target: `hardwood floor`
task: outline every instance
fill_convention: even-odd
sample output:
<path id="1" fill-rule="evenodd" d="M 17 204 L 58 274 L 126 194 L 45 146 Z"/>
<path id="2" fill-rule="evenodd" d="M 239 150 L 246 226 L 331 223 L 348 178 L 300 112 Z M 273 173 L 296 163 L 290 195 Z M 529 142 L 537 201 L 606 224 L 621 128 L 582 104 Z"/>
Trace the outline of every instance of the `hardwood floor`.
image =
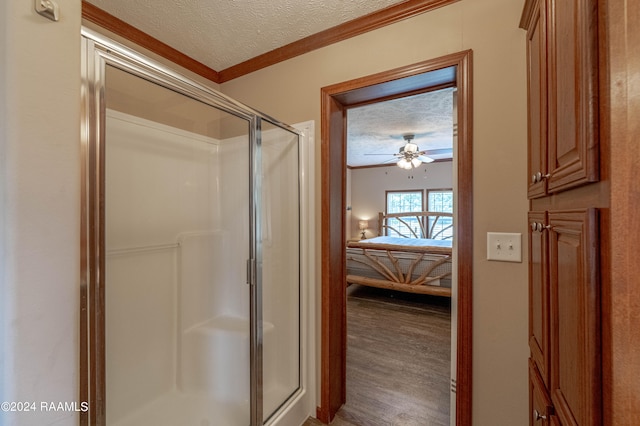
<path id="1" fill-rule="evenodd" d="M 379 426 L 394 425 L 411 426 L 449 426 L 450 337 L 451 331 L 450 299 L 439 297 L 404 293 L 353 285 L 348 288 L 347 315 L 347 402 L 339 411 L 330 426 Z M 309 419 L 304 426 L 323 425 L 314 419 Z"/>

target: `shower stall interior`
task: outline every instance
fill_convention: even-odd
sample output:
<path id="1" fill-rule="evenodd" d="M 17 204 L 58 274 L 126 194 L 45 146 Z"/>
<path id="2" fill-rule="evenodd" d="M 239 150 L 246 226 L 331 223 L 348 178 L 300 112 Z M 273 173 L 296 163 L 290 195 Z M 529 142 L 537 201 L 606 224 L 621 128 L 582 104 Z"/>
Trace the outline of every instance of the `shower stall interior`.
<path id="1" fill-rule="evenodd" d="M 299 424 L 315 404 L 309 390 L 306 336 L 308 296 L 305 285 L 308 274 L 305 221 L 304 145 L 301 132 L 173 72 L 128 49 L 83 28 L 83 158 L 83 251 L 81 397 L 91 405 L 80 421 L 85 424 L 132 425 L 226 425 Z"/>

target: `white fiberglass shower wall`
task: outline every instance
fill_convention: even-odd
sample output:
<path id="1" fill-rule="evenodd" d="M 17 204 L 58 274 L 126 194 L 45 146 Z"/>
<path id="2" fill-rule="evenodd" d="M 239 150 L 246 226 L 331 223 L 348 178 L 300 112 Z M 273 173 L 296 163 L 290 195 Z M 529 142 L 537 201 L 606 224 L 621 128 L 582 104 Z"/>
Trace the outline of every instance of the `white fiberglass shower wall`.
<path id="1" fill-rule="evenodd" d="M 308 293 L 303 285 L 309 273 L 304 260 L 303 235 L 304 194 L 300 132 L 198 85 L 86 30 L 85 53 L 86 97 L 84 239 L 86 258 L 83 264 L 83 340 L 81 393 L 92 405 L 81 421 L 86 424 L 131 425 L 221 425 L 300 424 L 316 404 L 309 389 L 304 329 Z"/>

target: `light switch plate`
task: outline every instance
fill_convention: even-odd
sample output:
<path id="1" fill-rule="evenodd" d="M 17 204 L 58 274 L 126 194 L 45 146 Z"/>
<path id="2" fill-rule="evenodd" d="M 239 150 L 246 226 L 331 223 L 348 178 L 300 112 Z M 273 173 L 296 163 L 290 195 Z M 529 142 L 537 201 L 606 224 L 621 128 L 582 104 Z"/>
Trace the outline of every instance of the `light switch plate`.
<path id="1" fill-rule="evenodd" d="M 522 234 L 518 233 L 507 233 L 487 232 L 487 260 L 510 262 L 522 262 L 522 248 L 521 246 Z"/>

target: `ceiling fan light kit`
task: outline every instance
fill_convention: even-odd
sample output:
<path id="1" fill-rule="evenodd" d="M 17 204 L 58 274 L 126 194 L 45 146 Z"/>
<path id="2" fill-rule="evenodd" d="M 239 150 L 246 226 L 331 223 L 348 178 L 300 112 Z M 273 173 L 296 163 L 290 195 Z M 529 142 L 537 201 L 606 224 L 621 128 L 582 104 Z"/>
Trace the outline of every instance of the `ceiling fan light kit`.
<path id="1" fill-rule="evenodd" d="M 412 169 L 414 167 L 412 161 L 409 161 L 405 158 L 401 158 L 397 163 L 397 165 L 401 168 L 408 170 Z"/>
<path id="2" fill-rule="evenodd" d="M 415 138 L 413 134 L 404 135 L 404 139 L 407 141 L 405 145 L 399 149 L 399 153 L 395 155 L 401 158 L 397 163 L 398 167 L 408 170 L 419 167 L 423 163 L 429 163 L 434 161 L 433 159 L 424 155 L 426 151 L 420 151 L 417 144 L 410 142 Z"/>

